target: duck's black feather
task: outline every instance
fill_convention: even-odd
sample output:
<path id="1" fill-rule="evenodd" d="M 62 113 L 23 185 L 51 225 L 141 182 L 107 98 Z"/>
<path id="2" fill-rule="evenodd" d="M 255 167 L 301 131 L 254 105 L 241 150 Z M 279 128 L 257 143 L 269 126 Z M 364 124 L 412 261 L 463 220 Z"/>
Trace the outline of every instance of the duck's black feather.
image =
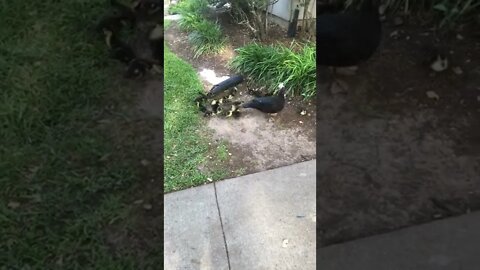
<path id="1" fill-rule="evenodd" d="M 372 4 L 372 0 L 366 0 L 360 11 L 350 11 L 334 14 L 328 13 L 318 16 L 316 21 L 317 27 L 316 45 L 317 47 L 317 65 L 340 67 L 357 65 L 357 64 L 370 58 L 379 45 L 381 32 L 381 24 L 378 12 L 378 7 Z"/>
<path id="2" fill-rule="evenodd" d="M 277 113 L 284 109 L 285 101 L 285 89 L 284 87 L 279 91 L 278 95 L 272 96 L 258 97 L 246 103 L 242 104 L 243 109 L 244 108 L 251 108 L 256 109 L 265 113 Z"/>

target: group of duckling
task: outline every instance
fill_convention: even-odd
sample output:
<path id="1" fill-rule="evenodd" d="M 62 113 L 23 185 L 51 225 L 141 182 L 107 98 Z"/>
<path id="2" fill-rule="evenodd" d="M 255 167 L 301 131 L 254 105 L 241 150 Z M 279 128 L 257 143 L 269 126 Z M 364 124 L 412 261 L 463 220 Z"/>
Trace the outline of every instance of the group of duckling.
<path id="1" fill-rule="evenodd" d="M 263 96 L 253 93 L 256 97 L 249 101 L 245 102 L 234 100 L 238 92 L 237 85 L 243 82 L 243 77 L 240 75 L 235 75 L 224 81 L 213 86 L 211 90 L 206 94 L 202 93 L 195 99 L 196 105 L 205 116 L 218 116 L 238 118 L 241 114 L 241 109 L 251 108 L 269 114 L 275 114 L 283 110 L 285 103 L 285 87 L 282 82 L 279 86 L 279 92 L 275 95 L 267 95 Z"/>
<path id="2" fill-rule="evenodd" d="M 163 1 L 155 0 L 135 0 L 128 4 L 121 3 L 116 0 L 110 0 L 110 5 L 113 11 L 101 19 L 96 28 L 99 33 L 104 36 L 106 44 L 108 48 L 110 57 L 124 63 L 127 67 L 123 77 L 132 79 L 142 77 L 149 71 L 153 71 L 161 74 L 163 65 L 163 40 L 164 36 L 163 23 Z M 130 26 L 129 30 L 133 32 L 133 37 L 129 38 L 127 42 L 121 39 L 122 31 L 125 26 Z"/>

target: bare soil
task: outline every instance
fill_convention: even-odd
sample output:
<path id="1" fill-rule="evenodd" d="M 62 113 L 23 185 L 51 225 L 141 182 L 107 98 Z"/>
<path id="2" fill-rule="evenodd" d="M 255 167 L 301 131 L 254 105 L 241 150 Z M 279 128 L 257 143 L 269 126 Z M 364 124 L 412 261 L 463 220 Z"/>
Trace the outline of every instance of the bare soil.
<path id="1" fill-rule="evenodd" d="M 237 176 L 241 174 L 246 174 L 283 166 L 315 158 L 315 120 L 316 110 L 314 104 L 295 98 L 289 98 L 286 107 L 275 116 L 270 116 L 254 110 L 244 110 L 238 119 L 213 117 L 205 118 L 206 124 L 212 131 L 212 141 L 222 141 L 227 143 L 227 147 L 231 155 L 228 162 L 222 166 L 229 168 L 229 176 Z M 192 49 L 188 41 L 188 35 L 180 30 L 176 22 L 172 22 L 171 26 L 166 30 L 165 38 L 171 50 L 181 58 L 188 62 L 198 71 L 204 85 L 204 89 L 207 93 L 213 85 L 201 75 L 203 70 L 213 70 L 217 78 L 224 76 L 231 76 L 236 74 L 228 68 L 228 61 L 232 59 L 235 53 L 234 49 L 253 41 L 247 31 L 241 27 L 230 22 L 223 17 L 222 25 L 225 35 L 229 38 L 230 44 L 223 53 L 216 55 L 209 55 L 193 58 Z M 246 87 L 247 83 L 245 82 L 237 86 L 239 92 L 237 100 L 247 100 L 254 97 L 249 95 Z M 303 110 L 307 110 L 306 116 L 299 113 Z"/>
<path id="2" fill-rule="evenodd" d="M 318 226 L 317 243 L 319 247 L 367 236 L 382 233 L 408 226 L 477 210 L 480 206 L 480 40 L 468 29 L 458 31 L 453 35 L 440 41 L 448 47 L 451 68 L 435 75 L 422 63 L 425 56 L 423 47 L 431 43 L 432 35 L 428 30 L 413 23 L 396 28 L 386 23 L 384 27 L 384 39 L 376 55 L 360 67 L 356 76 L 343 78 L 349 87 L 346 93 L 332 94 L 326 89 L 321 78 L 326 76 L 323 69 L 317 70 L 319 85 L 317 123 L 317 174 Z M 426 91 L 434 91 L 440 99 L 432 99 L 427 96 Z M 400 32 L 397 39 L 389 35 L 394 31 Z M 462 74 L 454 73 L 454 67 L 460 67 Z M 458 39 L 456 33 L 462 35 Z"/>

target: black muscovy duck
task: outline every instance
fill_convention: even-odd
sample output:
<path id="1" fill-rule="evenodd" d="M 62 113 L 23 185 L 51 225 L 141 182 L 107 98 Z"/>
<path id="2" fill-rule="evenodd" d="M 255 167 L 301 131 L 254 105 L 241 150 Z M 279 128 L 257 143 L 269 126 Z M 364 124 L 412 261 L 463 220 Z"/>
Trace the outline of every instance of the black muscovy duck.
<path id="1" fill-rule="evenodd" d="M 353 10 L 337 13 L 333 13 L 338 7 L 327 9 L 316 18 L 316 28 L 317 66 L 329 66 L 334 68 L 334 73 L 336 67 L 345 67 L 354 66 L 370 58 L 379 46 L 381 38 L 381 24 L 379 12 L 379 6 L 377 0 L 364 0 L 359 10 Z"/>
<path id="2" fill-rule="evenodd" d="M 285 103 L 285 95 L 286 91 L 285 87 L 282 82 L 279 86 L 279 90 L 277 95 L 267 96 L 254 98 L 254 99 L 241 105 L 243 109 L 244 108 L 251 108 L 256 109 L 262 112 L 267 113 L 274 114 L 279 112 L 284 109 Z"/>

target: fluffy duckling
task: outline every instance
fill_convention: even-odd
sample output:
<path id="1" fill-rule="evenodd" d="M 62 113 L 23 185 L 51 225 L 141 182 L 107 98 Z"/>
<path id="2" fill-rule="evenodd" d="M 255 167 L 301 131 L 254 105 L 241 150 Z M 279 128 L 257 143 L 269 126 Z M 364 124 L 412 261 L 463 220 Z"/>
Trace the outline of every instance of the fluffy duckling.
<path id="1" fill-rule="evenodd" d="M 217 115 L 225 117 L 231 117 L 238 118 L 240 115 L 240 111 L 239 111 L 241 103 L 242 102 L 237 101 L 235 102 L 223 102 L 219 104 L 214 112 Z"/>

